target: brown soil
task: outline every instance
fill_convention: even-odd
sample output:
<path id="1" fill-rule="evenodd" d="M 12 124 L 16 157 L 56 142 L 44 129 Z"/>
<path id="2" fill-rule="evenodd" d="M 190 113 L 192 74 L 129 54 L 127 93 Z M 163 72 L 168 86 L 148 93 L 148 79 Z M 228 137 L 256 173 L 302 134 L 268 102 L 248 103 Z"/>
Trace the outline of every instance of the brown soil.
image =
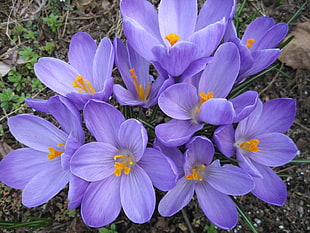
<path id="1" fill-rule="evenodd" d="M 35 1 L 21 0 L 14 1 L 2 0 L 0 10 L 0 60 L 5 58 L 12 49 L 21 49 L 24 45 L 34 46 L 33 42 L 22 38 L 18 43 L 14 43 L 9 36 L 12 29 L 18 24 L 24 25 L 28 23 L 37 25 L 39 32 L 37 39 L 38 43 L 52 40 L 56 42 L 56 47 L 53 52 L 52 56 L 66 60 L 69 41 L 73 34 L 79 31 L 85 31 L 98 41 L 105 36 L 111 38 L 122 36 L 121 20 L 118 6 L 120 1 L 104 0 L 80 0 L 72 1 L 48 0 Z M 308 164 L 289 164 L 276 169 L 277 173 L 291 176 L 283 178 L 286 182 L 288 190 L 288 199 L 283 207 L 278 207 L 267 204 L 251 195 L 251 194 L 238 198 L 238 202 L 254 223 L 259 232 L 303 233 L 310 232 L 310 193 L 309 189 L 310 175 L 310 168 Z M 297 115 L 294 123 L 288 134 L 296 143 L 299 149 L 298 159 L 310 159 L 310 126 L 309 122 L 310 104 L 310 70 L 295 70 L 280 63 L 281 68 L 289 76 L 287 77 L 273 70 L 257 81 L 252 88 L 260 93 L 260 97 L 265 101 L 276 98 L 285 97 L 296 98 L 298 103 Z M 21 205 L 21 191 L 11 189 L 0 183 L 0 221 L 12 221 L 23 222 L 28 221 L 26 216 L 32 216 L 52 219 L 52 224 L 39 230 L 38 232 L 98 232 L 98 229 L 93 229 L 84 225 L 79 214 L 79 210 L 71 211 L 67 210 L 66 189 L 60 193 L 48 203 L 38 207 L 29 209 Z M 163 218 L 155 211 L 152 219 L 147 223 L 141 225 L 130 222 L 125 215 L 121 214 L 115 221 L 117 232 L 126 232 L 130 233 L 143 232 L 207 232 L 204 227 L 210 224 L 199 207 L 197 201 L 193 200 L 183 211 L 169 218 Z M 246 11 L 243 20 L 250 16 L 258 8 L 262 14 L 274 17 L 277 22 L 285 22 L 298 10 L 305 0 L 253 0 L 246 3 Z M 10 134 L 5 119 L 0 122 L 4 130 L 4 135 L 0 142 L 0 155 L 5 153 L 11 148 L 15 149 L 21 147 Z M 42 21 L 41 17 L 46 17 L 52 10 L 58 11 L 64 23 L 53 33 Z M 290 30 L 293 30 L 297 23 L 309 21 L 309 4 L 290 25 Z M 252 232 L 240 216 L 238 225 L 231 232 L 247 233 Z M 0 228 L 0 232 L 26 232 L 30 229 L 23 228 L 12 230 L 4 230 Z M 45 89 L 38 97 L 44 98 L 53 94 Z M 2 110 L 1 117 L 17 114 L 21 112 L 7 112 Z M 31 111 L 28 107 L 23 107 L 22 112 Z M 157 192 L 158 200 L 162 197 L 163 193 Z M 152 0 L 153 4 L 158 4 L 158 0 Z M 227 232 L 218 228 L 216 232 Z M 115 71 L 115 76 L 119 75 Z M 7 77 L 3 77 L 4 82 Z"/>

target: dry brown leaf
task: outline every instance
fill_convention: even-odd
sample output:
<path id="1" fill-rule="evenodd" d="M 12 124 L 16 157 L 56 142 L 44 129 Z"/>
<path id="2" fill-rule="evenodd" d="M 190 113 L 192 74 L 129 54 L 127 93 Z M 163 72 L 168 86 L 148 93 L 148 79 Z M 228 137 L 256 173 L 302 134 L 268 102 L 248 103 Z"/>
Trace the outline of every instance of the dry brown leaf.
<path id="1" fill-rule="evenodd" d="M 1 142 L 0 140 L 0 159 L 2 159 L 10 152 L 14 150 L 9 146 L 9 145 L 4 142 Z"/>
<path id="2" fill-rule="evenodd" d="M 293 40 L 286 46 L 284 47 L 281 55 L 279 58 L 280 61 L 291 67 L 295 69 L 306 69 L 310 70 L 310 23 L 309 21 L 307 22 L 301 23 L 297 25 L 295 30 L 287 36 L 287 38 L 291 37 L 293 35 L 295 36 Z"/>

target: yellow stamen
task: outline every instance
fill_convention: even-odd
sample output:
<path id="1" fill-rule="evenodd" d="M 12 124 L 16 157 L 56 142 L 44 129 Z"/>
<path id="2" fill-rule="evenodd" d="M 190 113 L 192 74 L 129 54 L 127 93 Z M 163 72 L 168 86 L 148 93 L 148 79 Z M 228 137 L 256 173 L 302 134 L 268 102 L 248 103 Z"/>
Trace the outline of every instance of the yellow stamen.
<path id="1" fill-rule="evenodd" d="M 64 153 L 63 152 L 56 150 L 52 147 L 49 147 L 48 150 L 50 153 L 48 155 L 48 159 L 51 160 L 55 159 L 55 158 L 60 156 Z M 64 146 L 66 145 L 64 144 L 58 144 L 57 147 Z"/>
<path id="2" fill-rule="evenodd" d="M 260 151 L 257 145 L 261 142 L 257 139 L 253 139 L 248 141 L 243 142 L 240 146 L 240 148 L 247 151 L 256 152 Z"/>
<path id="3" fill-rule="evenodd" d="M 90 82 L 88 81 L 90 80 L 85 79 L 81 76 L 77 76 L 75 80 L 72 82 L 72 86 L 80 89 L 76 90 L 80 93 L 88 93 L 94 95 L 96 92 L 94 88 Z"/>
<path id="4" fill-rule="evenodd" d="M 201 171 L 205 169 L 206 166 L 203 163 L 200 167 L 196 167 L 191 170 L 191 174 L 187 175 L 186 178 L 188 180 L 197 180 L 202 181 L 203 179 L 203 175 L 202 177 Z"/>
<path id="5" fill-rule="evenodd" d="M 129 174 L 131 169 L 130 166 L 134 164 L 134 163 L 131 157 L 130 156 L 122 155 L 115 155 L 114 158 L 114 160 L 120 159 L 119 160 L 118 162 L 115 162 L 114 167 L 115 167 L 114 172 L 115 176 L 121 176 L 123 170 L 125 172 L 123 173 L 127 175 Z"/>
<path id="6" fill-rule="evenodd" d="M 150 92 L 151 87 L 151 83 L 149 81 L 145 90 L 142 85 L 141 83 L 140 85 L 137 79 L 137 77 L 135 73 L 135 70 L 136 69 L 132 68 L 129 70 L 131 74 L 131 76 L 133 79 L 136 91 L 138 95 L 140 100 L 146 100 Z"/>
<path id="7" fill-rule="evenodd" d="M 164 38 L 168 40 L 171 46 L 172 46 L 180 39 L 180 35 L 179 37 L 176 33 L 173 33 L 169 34 Z"/>
<path id="8" fill-rule="evenodd" d="M 247 40 L 246 48 L 247 47 L 249 49 L 250 49 L 255 41 L 255 39 L 253 38 L 251 38 Z"/>
<path id="9" fill-rule="evenodd" d="M 213 98 L 214 94 L 213 92 L 210 92 L 206 94 L 203 90 L 199 95 L 200 96 L 200 100 L 199 107 L 197 105 L 196 110 L 196 115 L 198 114 L 200 110 L 200 106 L 205 102 L 210 99 Z"/>

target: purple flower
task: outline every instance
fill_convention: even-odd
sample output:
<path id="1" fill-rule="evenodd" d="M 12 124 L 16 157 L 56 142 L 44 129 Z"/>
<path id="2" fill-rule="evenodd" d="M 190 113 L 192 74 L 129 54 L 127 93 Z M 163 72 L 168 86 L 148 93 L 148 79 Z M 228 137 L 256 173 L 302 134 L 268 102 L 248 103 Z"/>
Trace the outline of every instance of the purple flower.
<path id="1" fill-rule="evenodd" d="M 247 116 L 255 107 L 258 96 L 256 92 L 252 91 L 248 91 L 237 97 L 229 100 L 225 99 L 231 90 L 239 71 L 239 55 L 237 47 L 233 43 L 229 42 L 221 45 L 216 52 L 213 59 L 202 73 L 197 87 L 187 83 L 180 83 L 172 85 L 162 92 L 158 100 L 158 103 L 163 112 L 173 119 L 168 122 L 156 126 L 155 131 L 158 138 L 165 146 L 179 146 L 188 142 L 194 133 L 203 128 L 203 122 L 214 125 L 229 124 L 239 121 Z"/>
<path id="2" fill-rule="evenodd" d="M 234 202 L 228 195 L 243 195 L 249 192 L 253 189 L 254 185 L 252 178 L 243 170 L 235 166 L 227 164 L 221 167 L 219 160 L 212 162 L 214 153 L 214 148 L 212 142 L 205 137 L 194 137 L 187 146 L 184 168 L 185 175 L 179 179 L 175 187 L 168 192 L 162 199 L 159 204 L 159 213 L 164 216 L 171 216 L 176 213 L 188 204 L 191 200 L 195 191 L 199 203 L 203 211 L 212 223 L 221 228 L 228 230 L 233 228 L 236 224 L 238 220 L 238 214 Z"/>
<path id="3" fill-rule="evenodd" d="M 130 220 L 136 223 L 143 223 L 150 220 L 155 207 L 155 192 L 153 186 L 165 191 L 170 189 L 176 184 L 176 176 L 171 168 L 169 160 L 159 151 L 152 148 L 146 148 L 148 140 L 146 130 L 140 122 L 134 119 L 125 120 L 124 116 L 116 109 L 107 103 L 95 100 L 90 100 L 86 105 L 84 111 L 85 122 L 87 127 L 98 142 L 88 143 L 79 148 L 73 156 L 71 160 L 71 168 L 74 174 L 85 180 L 91 182 L 86 190 L 81 205 L 81 214 L 85 223 L 90 226 L 95 227 L 99 227 L 110 223 L 115 220 L 122 208 Z"/>
<path id="4" fill-rule="evenodd" d="M 70 182 L 69 187 L 69 193 L 68 197 L 70 201 L 69 208 L 75 208 L 81 203 L 83 191 L 87 187 L 87 182 L 83 181 L 79 178 L 72 175 L 69 169 L 69 162 L 72 155 L 78 147 L 84 143 L 84 133 L 81 124 L 81 118 L 79 112 L 76 107 L 65 98 L 60 96 L 53 96 L 46 102 L 47 108 L 60 124 L 63 130 L 61 130 L 49 122 L 40 117 L 30 114 L 22 114 L 15 116 L 9 118 L 8 123 L 12 135 L 20 142 L 29 147 L 15 150 L 9 153 L 0 163 L 0 180 L 7 185 L 17 189 L 23 189 L 22 198 L 22 203 L 28 207 L 34 207 L 45 203 L 54 196 Z"/>
<path id="5" fill-rule="evenodd" d="M 248 25 L 243 36 L 241 40 L 237 38 L 234 26 L 231 30 L 231 35 L 226 37 L 233 42 L 238 46 L 240 53 L 241 62 L 240 71 L 239 75 L 235 83 L 238 83 L 242 81 L 249 76 L 257 73 L 268 67 L 270 65 L 280 56 L 281 50 L 275 47 L 283 40 L 286 35 L 288 31 L 288 25 L 284 23 L 275 24 L 274 20 L 270 17 L 264 16 L 256 19 Z"/>
<path id="6" fill-rule="evenodd" d="M 107 101 L 112 94 L 113 78 L 111 77 L 114 60 L 114 56 L 113 47 L 110 40 L 107 38 L 102 39 L 97 49 L 96 42 L 87 33 L 79 32 L 73 36 L 70 43 L 68 56 L 69 60 L 69 64 L 59 59 L 50 57 L 40 58 L 38 62 L 34 65 L 34 69 L 37 76 L 46 86 L 58 93 L 69 98 L 79 109 L 83 109 L 84 104 L 90 99 L 97 99 Z"/>
<path id="7" fill-rule="evenodd" d="M 123 28 L 129 44 L 143 57 L 154 64 L 160 70 L 165 71 L 172 76 L 179 76 L 183 74 L 187 76 L 197 73 L 204 68 L 206 62 L 206 58 L 210 56 L 219 44 L 224 34 L 226 22 L 234 8 L 234 0 L 208 0 L 202 7 L 198 16 L 198 12 L 197 1 L 189 0 L 162 0 L 159 5 L 158 13 L 151 3 L 145 0 L 122 0 L 120 8 L 123 19 Z"/>
<path id="8" fill-rule="evenodd" d="M 173 78 L 165 79 L 164 75 L 159 75 L 155 80 L 149 73 L 149 62 L 135 52 L 129 44 L 125 46 L 119 38 L 115 38 L 114 42 L 115 54 L 116 54 L 115 59 L 116 64 L 125 84 L 127 89 L 123 88 L 120 84 L 115 84 L 113 90 L 115 96 L 118 102 L 122 105 L 139 105 L 145 108 L 147 108 L 153 105 L 157 104 L 158 97 L 161 92 L 166 88 L 174 83 Z"/>
<path id="9" fill-rule="evenodd" d="M 252 193 L 259 198 L 268 203 L 281 206 L 285 202 L 287 195 L 286 185 L 282 180 L 270 167 L 274 167 L 283 165 L 289 162 L 296 156 L 297 150 L 296 146 L 292 140 L 287 136 L 283 134 L 290 128 L 294 120 L 296 109 L 296 100 L 287 98 L 282 98 L 269 101 L 263 104 L 259 100 L 255 109 L 247 118 L 239 122 L 235 132 L 232 125 L 221 126 L 214 132 L 214 139 L 217 146 L 222 153 L 228 157 L 232 157 L 235 153 L 239 162 L 239 166 L 248 172 L 254 179 L 255 183 L 255 187 Z"/>

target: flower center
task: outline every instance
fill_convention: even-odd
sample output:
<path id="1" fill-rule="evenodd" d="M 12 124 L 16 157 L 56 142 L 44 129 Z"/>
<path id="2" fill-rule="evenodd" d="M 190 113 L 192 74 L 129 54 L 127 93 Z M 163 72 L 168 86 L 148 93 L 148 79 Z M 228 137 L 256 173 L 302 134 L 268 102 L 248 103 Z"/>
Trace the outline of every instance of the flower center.
<path id="1" fill-rule="evenodd" d="M 202 181 L 203 179 L 202 172 L 205 168 L 206 167 L 203 163 L 200 167 L 195 167 L 191 170 L 191 174 L 187 175 L 186 178 L 188 180 L 197 180 Z"/>
<path id="2" fill-rule="evenodd" d="M 251 48 L 255 41 L 255 39 L 253 38 L 251 38 L 247 40 L 246 48 L 247 47 L 249 50 Z"/>
<path id="3" fill-rule="evenodd" d="M 151 83 L 149 81 L 145 90 L 142 85 L 141 83 L 140 85 L 137 79 L 137 77 L 135 73 L 135 69 L 133 68 L 132 68 L 129 70 L 131 74 L 131 79 L 132 77 L 135 87 L 135 88 L 140 100 L 146 100 L 150 92 L 151 87 Z"/>
<path id="4" fill-rule="evenodd" d="M 212 98 L 213 98 L 214 93 L 212 92 L 210 92 L 206 94 L 206 93 L 202 91 L 199 95 L 200 97 L 200 101 L 199 106 L 196 107 L 196 114 L 197 116 L 200 110 L 200 107 L 203 103 Z"/>
<path id="5" fill-rule="evenodd" d="M 49 153 L 48 155 L 48 159 L 51 160 L 55 159 L 55 158 L 60 156 L 64 153 L 61 151 L 59 151 L 53 148 L 54 147 L 49 147 L 48 149 Z M 64 144 L 58 144 L 57 147 L 64 146 L 66 145 Z"/>
<path id="6" fill-rule="evenodd" d="M 257 145 L 261 142 L 257 139 L 251 139 L 251 140 L 243 142 L 240 146 L 241 149 L 252 152 L 256 152 L 260 151 Z"/>
<path id="7" fill-rule="evenodd" d="M 96 92 L 94 88 L 90 82 L 86 79 L 81 76 L 77 76 L 73 82 L 72 81 L 72 86 L 78 88 L 77 91 L 80 93 L 88 93 L 92 95 L 94 95 Z"/>
<path id="8" fill-rule="evenodd" d="M 114 165 L 115 168 L 114 171 L 115 176 L 121 176 L 122 172 L 123 170 L 124 172 L 124 174 L 128 175 L 130 173 L 131 167 L 134 163 L 134 162 L 130 156 L 124 155 L 115 155 L 114 158 L 115 162 L 116 161 Z"/>
<path id="9" fill-rule="evenodd" d="M 168 40 L 171 46 L 172 46 L 180 39 L 180 35 L 179 37 L 176 33 L 173 33 L 169 34 L 164 38 Z"/>

